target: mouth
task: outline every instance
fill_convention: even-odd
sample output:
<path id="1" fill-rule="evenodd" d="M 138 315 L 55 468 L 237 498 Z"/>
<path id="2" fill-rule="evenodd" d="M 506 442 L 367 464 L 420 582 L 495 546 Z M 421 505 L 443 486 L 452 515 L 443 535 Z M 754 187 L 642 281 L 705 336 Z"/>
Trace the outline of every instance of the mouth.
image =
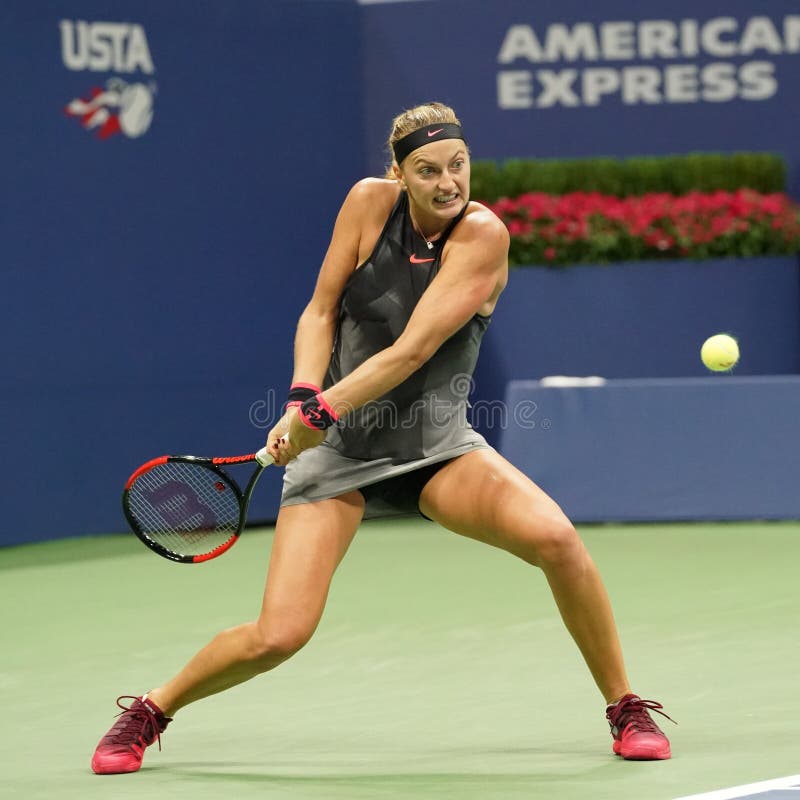
<path id="1" fill-rule="evenodd" d="M 448 205 L 456 201 L 458 197 L 458 193 L 451 193 L 453 194 L 441 195 L 434 198 L 434 203 L 441 206 Z"/>

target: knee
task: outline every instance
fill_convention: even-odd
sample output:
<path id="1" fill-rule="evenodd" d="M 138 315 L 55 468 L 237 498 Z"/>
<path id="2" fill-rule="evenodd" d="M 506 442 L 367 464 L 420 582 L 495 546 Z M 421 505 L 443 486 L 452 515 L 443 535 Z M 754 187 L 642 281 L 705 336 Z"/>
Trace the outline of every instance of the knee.
<path id="1" fill-rule="evenodd" d="M 582 569 L 585 553 L 585 548 L 573 525 L 566 517 L 558 516 L 541 520 L 536 521 L 533 537 L 535 544 L 535 563 L 541 568 L 546 571 L 550 569 Z"/>
<path id="2" fill-rule="evenodd" d="M 298 652 L 310 639 L 313 633 L 313 628 L 309 629 L 301 625 L 279 624 L 273 624 L 263 625 L 255 623 L 251 658 L 259 667 L 261 671 L 266 671 L 278 665 Z"/>

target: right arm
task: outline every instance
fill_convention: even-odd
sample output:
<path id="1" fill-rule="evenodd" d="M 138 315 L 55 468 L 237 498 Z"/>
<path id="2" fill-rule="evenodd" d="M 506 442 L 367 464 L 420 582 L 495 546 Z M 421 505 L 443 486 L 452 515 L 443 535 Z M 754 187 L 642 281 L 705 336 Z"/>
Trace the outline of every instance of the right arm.
<path id="1" fill-rule="evenodd" d="M 360 261 L 362 232 L 373 227 L 373 223 L 381 225 L 387 213 L 387 199 L 386 182 L 373 179 L 359 181 L 349 192 L 338 214 L 329 246 L 323 261 L 312 297 L 300 317 L 295 338 L 293 383 L 308 383 L 321 386 L 330 361 L 342 293 L 348 279 Z M 268 434 L 267 446 L 273 456 L 278 456 L 277 441 L 288 429 L 288 421 L 285 415 Z M 308 429 L 309 438 L 325 439 L 324 433 Z M 276 463 L 284 464 L 289 460 L 282 453 Z"/>

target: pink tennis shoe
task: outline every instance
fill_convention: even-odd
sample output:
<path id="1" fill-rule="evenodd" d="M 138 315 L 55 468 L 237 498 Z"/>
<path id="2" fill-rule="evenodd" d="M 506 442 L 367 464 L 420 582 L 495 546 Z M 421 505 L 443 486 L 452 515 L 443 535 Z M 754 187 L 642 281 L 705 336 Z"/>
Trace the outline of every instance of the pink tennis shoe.
<path id="1" fill-rule="evenodd" d="M 160 735 L 172 720 L 164 715 L 160 708 L 145 696 L 141 697 L 122 696 L 117 699 L 117 704 L 122 710 L 113 726 L 98 744 L 91 762 L 91 769 L 97 774 L 114 774 L 136 772 L 141 766 L 145 749 L 157 740 L 160 748 Z M 133 701 L 129 706 L 123 705 L 120 701 L 125 699 Z"/>
<path id="2" fill-rule="evenodd" d="M 165 716 L 159 707 L 146 697 L 121 696 L 116 703 L 122 710 L 116 722 L 99 743 L 92 758 L 91 767 L 96 774 L 114 774 L 135 772 L 140 769 L 146 747 L 158 741 L 160 750 L 160 736 L 172 719 Z M 670 742 L 649 715 L 649 711 L 655 711 L 674 722 L 663 710 L 662 704 L 649 700 L 643 700 L 635 694 L 628 694 L 616 703 L 608 706 L 606 712 L 613 739 L 613 752 L 627 760 L 662 760 L 671 758 Z M 123 705 L 120 701 L 127 699 L 133 701 L 129 706 Z"/>
<path id="3" fill-rule="evenodd" d="M 670 742 L 650 716 L 649 711 L 655 711 L 673 722 L 672 718 L 662 711 L 663 706 L 655 701 L 643 700 L 635 694 L 627 694 L 617 702 L 607 707 L 606 716 L 610 726 L 613 739 L 613 752 L 626 760 L 662 760 L 671 758 Z"/>

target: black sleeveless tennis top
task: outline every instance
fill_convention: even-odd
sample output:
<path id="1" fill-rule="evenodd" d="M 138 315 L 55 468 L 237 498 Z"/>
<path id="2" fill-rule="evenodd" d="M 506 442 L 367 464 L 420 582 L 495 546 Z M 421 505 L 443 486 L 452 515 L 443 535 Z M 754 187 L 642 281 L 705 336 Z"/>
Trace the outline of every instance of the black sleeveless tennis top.
<path id="1" fill-rule="evenodd" d="M 391 458 L 393 463 L 402 463 L 449 452 L 459 452 L 474 443 L 477 435 L 466 420 L 467 401 L 481 340 L 491 318 L 476 315 L 445 342 L 421 368 L 387 394 L 344 417 L 328 434 L 328 443 L 349 459 Z M 430 249 L 413 227 L 406 193 L 402 190 L 371 254 L 351 275 L 342 293 L 338 323 L 331 360 L 324 384 L 326 388 L 336 383 L 373 355 L 392 345 L 403 331 L 421 296 L 439 271 L 442 252 L 448 238 L 465 213 L 466 206 Z"/>

